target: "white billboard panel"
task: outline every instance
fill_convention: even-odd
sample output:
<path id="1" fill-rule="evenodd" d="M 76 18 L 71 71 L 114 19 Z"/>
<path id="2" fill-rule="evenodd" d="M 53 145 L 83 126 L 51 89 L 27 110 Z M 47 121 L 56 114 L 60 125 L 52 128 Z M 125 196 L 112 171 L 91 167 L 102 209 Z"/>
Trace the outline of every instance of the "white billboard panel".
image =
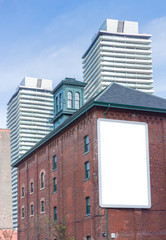
<path id="1" fill-rule="evenodd" d="M 98 159 L 99 181 L 99 203 L 101 207 L 122 208 L 151 208 L 150 183 L 149 158 L 148 131 L 148 124 L 140 122 L 124 121 L 104 119 L 98 119 Z"/>

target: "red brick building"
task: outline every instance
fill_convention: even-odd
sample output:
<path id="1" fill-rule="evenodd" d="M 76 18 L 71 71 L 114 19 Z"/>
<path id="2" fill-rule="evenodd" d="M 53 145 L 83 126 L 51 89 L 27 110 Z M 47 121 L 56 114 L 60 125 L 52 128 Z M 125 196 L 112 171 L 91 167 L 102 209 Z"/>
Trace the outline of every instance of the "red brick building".
<path id="1" fill-rule="evenodd" d="M 50 225 L 45 219 L 54 220 L 59 224 L 66 215 L 67 227 L 68 231 L 75 240 L 104 239 L 135 240 L 154 240 L 158 239 L 162 240 L 166 240 L 166 100 L 134 90 L 115 84 L 113 84 L 86 104 L 55 130 L 54 130 L 35 146 L 19 159 L 15 166 L 18 167 L 18 240 L 45 239 L 53 240 L 56 238 L 51 235 L 52 230 Z M 97 118 L 102 118 L 122 120 L 144 122 L 148 123 L 151 189 L 151 203 L 152 205 L 150 209 L 123 209 L 111 208 L 107 209 L 99 207 L 98 170 L 98 153 L 97 130 Z"/>

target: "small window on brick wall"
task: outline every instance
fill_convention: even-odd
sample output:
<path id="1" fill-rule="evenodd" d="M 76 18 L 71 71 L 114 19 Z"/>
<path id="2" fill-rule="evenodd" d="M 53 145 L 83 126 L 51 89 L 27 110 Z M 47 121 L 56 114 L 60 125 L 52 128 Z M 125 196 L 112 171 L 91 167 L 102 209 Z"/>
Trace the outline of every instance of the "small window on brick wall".
<path id="1" fill-rule="evenodd" d="M 41 201 L 41 211 L 43 214 L 44 210 L 44 201 Z"/>
<path id="2" fill-rule="evenodd" d="M 55 193 L 57 190 L 57 179 L 55 178 L 53 178 L 53 192 Z"/>
<path id="3" fill-rule="evenodd" d="M 24 211 L 24 207 L 22 207 L 21 212 L 21 216 L 23 219 L 25 215 Z"/>
<path id="4" fill-rule="evenodd" d="M 85 201 L 86 199 L 86 213 L 88 216 L 91 212 L 90 205 L 90 197 L 86 197 Z"/>
<path id="5" fill-rule="evenodd" d="M 44 173 L 41 173 L 41 188 L 44 188 Z"/>
<path id="6" fill-rule="evenodd" d="M 30 187 L 30 192 L 33 193 L 34 189 L 34 185 L 32 181 Z"/>
<path id="7" fill-rule="evenodd" d="M 25 194 L 24 187 L 22 187 L 22 195 L 20 196 L 24 197 Z"/>
<path id="8" fill-rule="evenodd" d="M 30 209 L 31 215 L 32 217 L 34 214 L 34 205 L 32 204 Z"/>
<path id="9" fill-rule="evenodd" d="M 87 236 L 86 239 L 87 240 L 91 240 L 91 236 Z"/>
<path id="10" fill-rule="evenodd" d="M 87 134 L 84 138 L 84 151 L 85 153 L 89 152 L 89 136 Z"/>
<path id="11" fill-rule="evenodd" d="M 53 158 L 53 170 L 56 170 L 57 166 L 57 159 L 56 154 Z"/>
<path id="12" fill-rule="evenodd" d="M 57 207 L 54 207 L 54 220 L 56 223 L 57 219 Z"/>
<path id="13" fill-rule="evenodd" d="M 86 163 L 85 161 L 85 179 L 89 179 L 90 177 L 90 164 L 88 160 Z"/>

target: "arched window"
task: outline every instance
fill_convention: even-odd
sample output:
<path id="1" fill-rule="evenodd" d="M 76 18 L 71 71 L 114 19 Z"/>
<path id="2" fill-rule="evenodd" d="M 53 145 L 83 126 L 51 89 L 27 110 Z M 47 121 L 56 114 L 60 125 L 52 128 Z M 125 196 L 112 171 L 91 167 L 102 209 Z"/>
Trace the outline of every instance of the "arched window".
<path id="1" fill-rule="evenodd" d="M 21 217 L 24 218 L 25 214 L 24 209 L 24 205 L 21 210 Z"/>
<path id="2" fill-rule="evenodd" d="M 54 207 L 54 220 L 56 223 L 57 219 L 57 207 Z"/>
<path id="3" fill-rule="evenodd" d="M 62 94 L 60 92 L 59 97 L 59 110 L 62 110 Z"/>
<path id="4" fill-rule="evenodd" d="M 53 157 L 53 170 L 56 170 L 57 166 L 57 158 L 55 154 Z"/>
<path id="5" fill-rule="evenodd" d="M 79 109 L 80 107 L 80 95 L 77 91 L 75 94 L 75 109 Z"/>
<path id="6" fill-rule="evenodd" d="M 44 212 L 44 201 L 41 201 L 41 212 Z"/>
<path id="7" fill-rule="evenodd" d="M 70 91 L 68 91 L 67 98 L 67 106 L 68 108 L 72 108 L 72 92 Z"/>
<path id="8" fill-rule="evenodd" d="M 87 236 L 86 239 L 87 240 L 91 240 L 91 236 Z"/>
<path id="9" fill-rule="evenodd" d="M 41 176 L 41 188 L 44 188 L 44 173 L 42 171 Z"/>
<path id="10" fill-rule="evenodd" d="M 32 181 L 30 184 L 30 193 L 33 193 L 34 191 L 34 183 Z"/>
<path id="11" fill-rule="evenodd" d="M 34 214 L 34 206 L 35 205 L 31 204 L 30 209 L 30 215 L 33 216 Z"/>
<path id="12" fill-rule="evenodd" d="M 23 198 L 25 194 L 25 190 L 23 186 L 22 188 L 22 192 L 21 190 L 22 194 L 21 192 Z"/>
<path id="13" fill-rule="evenodd" d="M 55 193 L 57 190 L 57 179 L 55 178 L 53 178 L 53 192 Z"/>
<path id="14" fill-rule="evenodd" d="M 58 97 L 56 97 L 56 113 L 58 113 Z"/>

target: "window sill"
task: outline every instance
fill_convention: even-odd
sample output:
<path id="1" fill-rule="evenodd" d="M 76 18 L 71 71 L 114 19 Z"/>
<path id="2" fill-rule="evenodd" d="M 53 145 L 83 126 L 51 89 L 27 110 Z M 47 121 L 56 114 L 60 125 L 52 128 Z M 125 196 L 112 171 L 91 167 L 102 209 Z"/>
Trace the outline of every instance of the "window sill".
<path id="1" fill-rule="evenodd" d="M 51 171 L 54 172 L 58 169 L 56 168 Z"/>
<path id="2" fill-rule="evenodd" d="M 90 180 L 90 176 L 89 178 L 85 178 L 84 181 L 85 182 L 89 180 Z"/>
<path id="3" fill-rule="evenodd" d="M 52 193 L 54 194 L 58 192 L 56 191 L 54 192 Z"/>
<path id="4" fill-rule="evenodd" d="M 33 217 L 35 215 L 30 215 L 30 217 Z"/>
<path id="5" fill-rule="evenodd" d="M 85 152 L 82 154 L 85 155 L 89 153 L 89 151 Z"/>
<path id="6" fill-rule="evenodd" d="M 35 192 L 30 192 L 30 196 L 31 195 Z"/>
<path id="7" fill-rule="evenodd" d="M 87 213 L 89 214 L 85 214 L 85 217 L 91 216 L 91 213 Z"/>
<path id="8" fill-rule="evenodd" d="M 23 197 L 25 196 L 21 196 L 21 199 L 25 198 Z"/>
<path id="9" fill-rule="evenodd" d="M 45 189 L 43 188 L 45 187 L 41 188 L 39 189 L 41 190 Z"/>
<path id="10" fill-rule="evenodd" d="M 40 214 L 44 214 L 46 212 L 40 212 Z"/>

